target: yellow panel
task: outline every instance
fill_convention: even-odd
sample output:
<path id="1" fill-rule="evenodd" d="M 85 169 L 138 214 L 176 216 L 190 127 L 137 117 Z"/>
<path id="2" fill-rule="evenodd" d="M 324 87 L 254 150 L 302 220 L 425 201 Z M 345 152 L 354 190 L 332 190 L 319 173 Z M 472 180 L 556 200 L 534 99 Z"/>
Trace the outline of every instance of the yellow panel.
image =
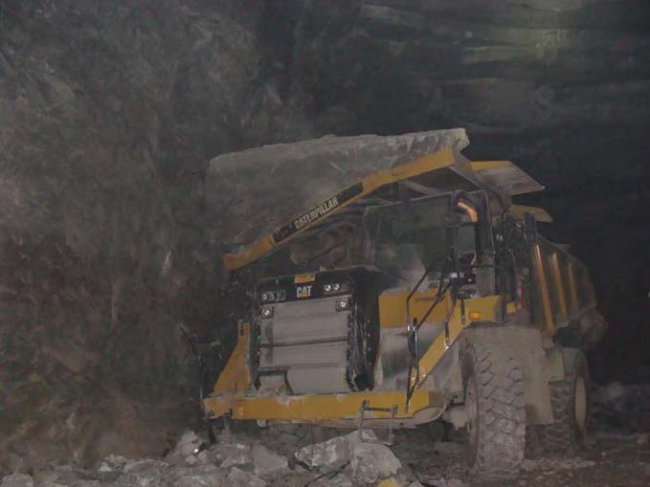
<path id="1" fill-rule="evenodd" d="M 481 313 L 482 315 L 481 321 L 492 322 L 496 322 L 499 315 L 499 309 L 501 305 L 501 296 L 489 296 L 480 298 L 470 299 L 465 301 L 465 310 L 467 314 L 473 311 Z M 424 353 L 419 362 L 419 372 L 420 370 L 419 382 L 422 383 L 431 372 L 437 363 L 448 348 L 444 333 L 441 333 L 436 339 L 429 349 Z M 454 342 L 461 332 L 463 328 L 461 309 L 460 303 L 457 303 L 451 316 L 449 323 L 449 347 Z M 444 308 L 444 313 L 447 313 L 451 304 L 450 299 L 438 305 Z M 466 321 L 464 325 L 469 325 L 470 321 Z M 412 380 L 413 382 L 417 379 L 413 376 Z"/>
<path id="2" fill-rule="evenodd" d="M 478 161 L 474 162 L 470 162 L 470 166 L 473 172 L 477 173 L 482 171 L 500 168 L 509 167 L 513 164 L 509 161 Z"/>
<path id="3" fill-rule="evenodd" d="M 400 165 L 390 169 L 380 171 L 363 179 L 361 183 L 363 188 L 361 192 L 325 215 L 303 226 L 290 237 L 283 241 L 280 245 L 292 239 L 326 218 L 337 213 L 359 199 L 367 196 L 378 189 L 392 183 L 450 166 L 456 161 L 452 149 L 446 148 L 418 159 L 412 162 Z M 225 254 L 222 259 L 225 267 L 231 271 L 244 266 L 258 259 L 271 251 L 276 245 L 272 238 L 274 231 L 237 253 Z M 314 207 L 321 206 L 330 199 Z M 286 222 L 290 223 L 293 219 Z"/>
<path id="4" fill-rule="evenodd" d="M 403 487 L 407 485 L 407 484 L 398 480 L 394 477 L 390 477 L 381 481 L 377 484 L 377 487 Z"/>
<path id="5" fill-rule="evenodd" d="M 380 326 L 383 328 L 406 327 L 406 301 L 408 294 L 407 290 L 403 289 L 398 291 L 393 291 L 380 295 L 379 302 Z M 498 314 L 494 307 L 497 296 L 488 297 L 465 300 L 466 316 L 473 311 L 481 314 L 479 321 L 492 322 L 497 321 Z M 432 289 L 422 292 L 416 292 L 410 301 L 410 318 L 421 319 L 434 301 L 438 289 Z M 426 320 L 431 323 L 443 323 L 451 300 L 449 292 L 436 307 Z"/>
<path id="6" fill-rule="evenodd" d="M 578 311 L 579 307 L 576 283 L 574 266 L 573 262 L 569 261 L 568 264 L 568 282 L 569 288 L 570 306 L 570 310 L 572 315 Z"/>
<path id="7" fill-rule="evenodd" d="M 404 392 L 331 394 L 325 395 L 258 397 L 247 398 L 240 394 L 206 398 L 203 403 L 205 411 L 212 417 L 220 417 L 229 413 L 234 420 L 254 419 L 317 422 L 340 419 L 357 419 L 362 402 L 368 400 L 367 407 L 386 408 L 397 407 L 396 418 L 410 418 L 423 409 L 440 406 L 440 395 L 422 390 L 415 392 L 410 402 L 409 412 L 405 411 L 406 396 Z M 390 418 L 390 412 L 366 412 L 366 418 Z"/>
<path id="8" fill-rule="evenodd" d="M 384 328 L 402 327 L 407 325 L 406 308 L 406 301 L 409 291 L 404 289 L 390 291 L 379 296 L 379 304 L 380 326 Z M 416 318 L 421 319 L 434 301 L 438 289 L 431 289 L 421 292 L 416 292 L 411 299 L 410 306 L 410 319 Z M 444 321 L 445 311 L 441 302 L 432 312 L 428 318 L 427 322 L 439 323 Z M 448 299 L 447 295 L 443 300 Z"/>
<path id="9" fill-rule="evenodd" d="M 494 323 L 500 322 L 501 316 L 501 296 L 493 295 L 494 296 L 479 297 L 465 300 L 465 311 L 467 316 L 474 312 L 479 313 L 480 317 L 475 321 Z M 470 322 L 469 318 L 467 321 Z"/>
<path id="10" fill-rule="evenodd" d="M 552 271 L 560 309 L 560 312 L 564 320 L 568 320 L 568 313 L 564 288 L 563 284 L 563 280 L 560 271 L 560 267 L 557 252 L 553 252 L 550 257 Z"/>
<path id="11" fill-rule="evenodd" d="M 406 299 L 408 294 L 407 290 L 389 292 L 380 296 L 379 300 L 380 316 L 380 324 L 382 328 L 402 327 L 406 325 Z M 478 313 L 481 317 L 476 321 L 493 323 L 500 321 L 501 296 L 489 296 L 465 300 L 465 316 L 469 317 L 470 313 Z M 420 382 L 424 381 L 447 349 L 444 333 L 441 333 L 420 359 Z M 421 318 L 431 305 L 438 289 L 431 289 L 421 293 L 415 293 L 412 299 L 410 310 L 411 318 Z M 452 302 L 449 291 L 427 319 L 428 322 L 443 324 Z M 463 329 L 460 303 L 457 303 L 449 323 L 449 333 L 450 345 Z M 465 324 L 469 325 L 472 321 L 467 317 Z"/>
<path id="12" fill-rule="evenodd" d="M 470 168 L 478 179 L 499 189 L 512 196 L 544 190 L 544 187 L 532 178 L 532 177 L 509 161 L 479 161 L 477 162 L 470 162 Z"/>
<path id="13" fill-rule="evenodd" d="M 530 213 L 536 221 L 546 223 L 552 223 L 553 219 L 547 211 L 541 208 L 531 206 L 517 205 L 512 205 L 508 208 L 508 212 L 512 214 L 521 219 L 522 219 L 526 213 Z"/>
<path id="14" fill-rule="evenodd" d="M 296 275 L 294 278 L 294 283 L 297 284 L 306 283 L 315 281 L 316 277 L 314 274 L 299 274 L 301 275 Z"/>
<path id="15" fill-rule="evenodd" d="M 506 314 L 510 315 L 516 313 L 520 308 L 520 307 L 519 303 L 515 302 L 508 302 L 506 306 Z"/>
<path id="16" fill-rule="evenodd" d="M 224 369 L 220 375 L 214 387 L 214 391 L 220 393 L 226 392 L 235 393 L 243 391 L 247 388 L 250 381 L 246 360 L 246 352 L 249 340 L 249 324 L 241 325 L 241 334 L 235 347 Z"/>
<path id="17" fill-rule="evenodd" d="M 235 419 L 259 419 L 316 422 L 356 418 L 362 402 L 367 399 L 369 407 L 388 408 L 398 406 L 397 418 L 412 418 L 417 412 L 427 408 L 440 406 L 440 393 L 417 389 L 410 400 L 408 413 L 405 409 L 405 392 L 375 392 L 303 396 L 244 397 L 249 380 L 246 364 L 246 348 L 248 344 L 248 327 L 245 327 L 237 345 L 215 387 L 215 391 L 219 397 L 210 397 L 204 400 L 204 408 L 211 417 L 219 417 L 229 413 Z M 406 290 L 382 296 L 383 327 L 404 326 Z M 481 321 L 494 322 L 498 319 L 501 300 L 499 295 L 465 300 L 465 310 L 468 315 L 473 312 L 480 313 Z M 447 349 L 443 332 L 420 359 L 420 382 L 424 381 Z M 459 336 L 463 327 L 460 305 L 458 302 L 449 322 L 450 344 Z M 413 303 L 414 316 L 421 316 L 431 304 L 431 297 L 437 290 L 430 290 L 419 295 L 425 299 Z M 442 323 L 451 303 L 451 299 L 448 293 L 432 314 L 431 321 Z M 390 413 L 376 412 L 368 414 L 368 418 L 388 418 Z M 468 319 L 465 324 L 471 324 Z"/>
<path id="18" fill-rule="evenodd" d="M 244 266 L 249 263 L 253 262 L 273 250 L 274 244 L 270 234 L 263 237 L 255 243 L 241 251 L 235 254 L 225 254 L 222 258 L 222 262 L 227 270 L 232 271 Z"/>
<path id="19" fill-rule="evenodd" d="M 551 306 L 547 279 L 543 263 L 543 258 L 540 246 L 536 245 L 532 248 L 533 254 L 534 265 L 537 277 L 537 282 L 539 290 L 544 319 L 544 323 L 546 331 L 549 336 L 553 335 L 555 331 L 555 325 Z"/>

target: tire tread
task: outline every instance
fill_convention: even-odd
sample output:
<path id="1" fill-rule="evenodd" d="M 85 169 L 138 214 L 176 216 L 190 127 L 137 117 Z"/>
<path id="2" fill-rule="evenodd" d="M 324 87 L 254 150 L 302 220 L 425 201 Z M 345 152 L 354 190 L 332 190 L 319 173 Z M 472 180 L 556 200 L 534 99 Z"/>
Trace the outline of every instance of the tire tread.
<path id="1" fill-rule="evenodd" d="M 574 417 L 574 378 L 579 371 L 579 367 L 585 367 L 586 379 L 586 387 L 589 388 L 588 373 L 586 369 L 586 360 L 581 350 L 573 348 L 565 348 L 562 350 L 565 369 L 565 376 L 563 380 L 549 383 L 554 422 L 542 428 L 541 438 L 544 450 L 554 453 L 572 452 L 580 448 L 580 438 L 576 435 Z"/>
<path id="2" fill-rule="evenodd" d="M 471 354 L 474 361 L 474 371 L 478 392 L 479 435 L 476 454 L 471 470 L 473 475 L 489 480 L 510 479 L 518 475 L 524 453 L 526 424 L 523 375 L 520 364 L 496 345 L 471 343 L 465 352 Z"/>

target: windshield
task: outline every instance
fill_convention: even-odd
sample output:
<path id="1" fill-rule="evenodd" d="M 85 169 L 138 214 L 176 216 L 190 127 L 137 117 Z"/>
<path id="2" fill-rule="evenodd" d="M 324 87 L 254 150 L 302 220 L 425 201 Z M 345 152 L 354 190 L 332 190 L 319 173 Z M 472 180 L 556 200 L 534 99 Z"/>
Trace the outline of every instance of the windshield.
<path id="1" fill-rule="evenodd" d="M 403 281 L 415 282 L 421 278 L 427 268 L 434 262 L 431 278 L 437 279 L 448 255 L 446 217 L 449 207 L 449 196 L 424 198 L 404 203 L 399 203 L 373 207 L 368 210 L 363 218 L 353 221 L 346 221 L 296 239 L 265 260 L 261 267 L 262 277 L 271 277 L 336 269 L 362 265 L 377 267 L 393 278 Z M 475 245 L 475 227 L 466 215 L 461 215 L 462 223 L 458 233 L 458 243 L 462 258 L 473 260 Z"/>
<path id="2" fill-rule="evenodd" d="M 369 238 L 372 242 L 371 260 L 374 265 L 397 278 L 410 282 L 414 282 L 420 279 L 428 267 L 433 264 L 432 278 L 439 275 L 448 254 L 446 216 L 449 210 L 449 197 L 435 197 L 371 209 L 366 218 Z M 463 216 L 458 235 L 458 243 L 461 255 L 472 260 L 475 246 L 475 231 L 467 216 Z"/>
<path id="3" fill-rule="evenodd" d="M 310 233 L 304 236 L 299 237 L 264 260 L 260 267 L 262 277 L 274 277 L 282 275 L 290 275 L 351 267 L 362 265 L 370 265 L 365 248 L 365 234 L 362 223 L 361 216 L 355 222 L 348 221 L 326 227 L 320 231 Z"/>

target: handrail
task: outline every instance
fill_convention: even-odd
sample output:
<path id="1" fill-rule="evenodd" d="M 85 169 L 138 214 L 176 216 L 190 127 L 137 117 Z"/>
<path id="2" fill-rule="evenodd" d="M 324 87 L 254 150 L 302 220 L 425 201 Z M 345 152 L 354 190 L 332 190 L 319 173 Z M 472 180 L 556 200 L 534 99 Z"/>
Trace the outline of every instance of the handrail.
<path id="1" fill-rule="evenodd" d="M 444 283 L 448 263 L 450 259 L 446 259 L 441 274 L 437 293 L 431 305 L 418 322 L 415 317 L 411 324 L 410 311 L 410 301 L 412 297 L 419 288 L 437 261 L 432 262 L 427 268 L 415 287 L 411 290 L 407 297 L 406 303 L 407 333 L 407 340 L 409 344 L 410 358 L 408 372 L 405 410 L 408 411 L 408 406 L 412 395 L 415 389 L 419 384 L 419 378 L 418 345 L 417 334 L 419 330 L 434 309 L 442 300 L 450 286 L 450 282 Z M 448 344 L 448 320 L 451 313 L 449 313 L 445 320 L 445 343 Z M 414 383 L 411 384 L 412 373 L 415 366 L 415 374 L 416 372 Z"/>
<path id="2" fill-rule="evenodd" d="M 437 261 L 438 260 L 434 260 L 425 270 L 422 276 L 414 287 L 407 296 L 406 303 L 406 321 L 408 325 L 410 322 L 410 302 L 413 296 L 417 291 L 433 268 Z"/>
<path id="3" fill-rule="evenodd" d="M 449 262 L 449 258 L 445 258 L 445 263 L 440 276 L 440 282 L 436 296 L 433 303 L 421 319 L 419 324 L 416 325 L 418 330 L 433 310 L 449 287 L 449 285 L 443 286 L 444 279 L 448 273 L 447 267 Z M 426 277 L 431 271 L 438 260 L 436 260 L 428 266 L 423 275 L 412 290 L 408 293 L 406 301 L 406 318 L 407 326 L 411 323 L 410 310 L 410 302 L 413 296 L 419 289 Z M 444 292 L 441 292 L 443 288 L 444 286 Z"/>

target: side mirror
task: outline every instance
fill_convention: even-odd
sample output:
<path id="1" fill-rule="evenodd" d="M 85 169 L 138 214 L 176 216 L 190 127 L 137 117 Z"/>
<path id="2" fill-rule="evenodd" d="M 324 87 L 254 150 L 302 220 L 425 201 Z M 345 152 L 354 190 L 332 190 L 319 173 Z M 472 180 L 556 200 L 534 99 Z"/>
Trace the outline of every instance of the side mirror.
<path id="1" fill-rule="evenodd" d="M 536 221 L 531 213 L 525 213 L 523 220 L 523 239 L 525 244 L 530 245 L 536 245 L 538 240 L 537 227 Z"/>

